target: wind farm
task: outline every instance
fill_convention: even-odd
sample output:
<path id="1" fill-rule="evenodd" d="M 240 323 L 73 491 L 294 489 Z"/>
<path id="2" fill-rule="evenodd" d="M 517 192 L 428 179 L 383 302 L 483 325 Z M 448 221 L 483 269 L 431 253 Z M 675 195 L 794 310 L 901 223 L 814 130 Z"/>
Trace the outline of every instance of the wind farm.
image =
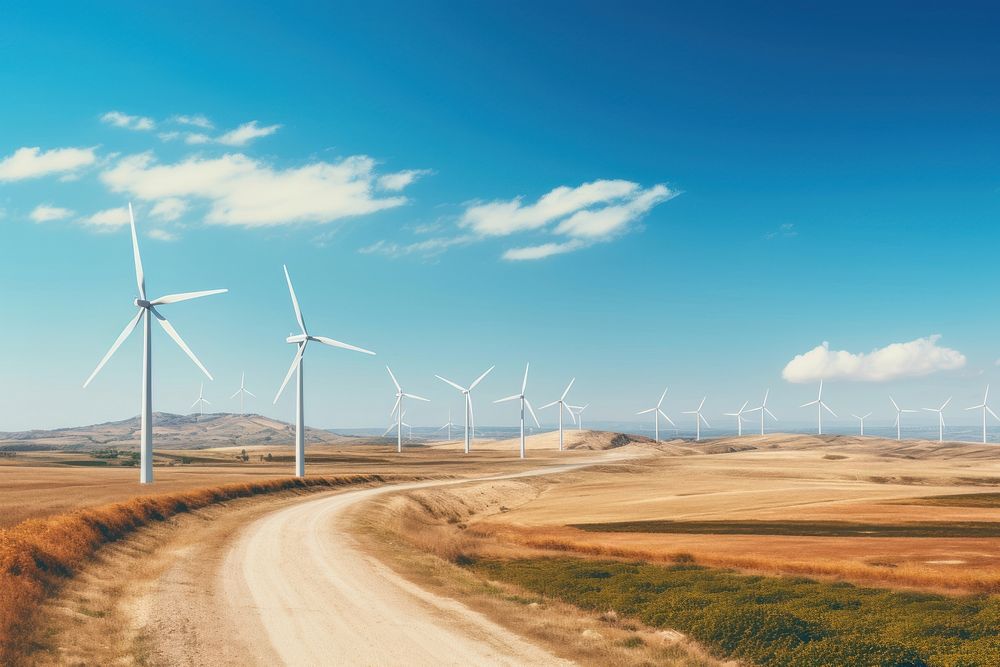
<path id="1" fill-rule="evenodd" d="M 0 663 L 3 667 L 396 665 L 660 667 L 994 667 L 1000 664 L 1000 415 L 992 390 L 1000 375 L 1000 311 L 993 307 L 997 244 L 998 8 L 987 3 L 752 6 L 654 3 L 246 3 L 107 5 L 13 3 L 3 9 L 4 89 L 11 102 L 0 107 Z"/>

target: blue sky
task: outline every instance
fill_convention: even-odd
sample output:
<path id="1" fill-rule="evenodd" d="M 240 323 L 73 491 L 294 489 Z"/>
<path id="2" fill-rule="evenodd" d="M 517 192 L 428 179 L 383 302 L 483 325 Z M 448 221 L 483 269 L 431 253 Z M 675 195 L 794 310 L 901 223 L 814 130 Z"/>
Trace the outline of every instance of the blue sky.
<path id="1" fill-rule="evenodd" d="M 432 374 L 466 382 L 496 363 L 478 398 L 479 423 L 515 423 L 517 409 L 488 403 L 517 389 L 525 360 L 533 363 L 528 395 L 545 404 L 575 375 L 574 400 L 591 403 L 590 420 L 628 420 L 669 385 L 668 414 L 690 409 L 707 393 L 710 420 L 771 388 L 772 406 L 786 427 L 811 419 L 798 405 L 815 397 L 814 379 L 826 376 L 828 400 L 841 416 L 874 410 L 873 422 L 891 423 L 890 392 L 909 407 L 937 405 L 952 394 L 958 407 L 979 403 L 984 385 L 1000 376 L 995 262 L 1000 206 L 1000 97 L 996 11 L 985 4 L 880 3 L 784 6 L 780 4 L 428 3 L 280 7 L 217 3 L 146 7 L 106 2 L 99 8 L 40 3 L 8 7 L 0 33 L 0 88 L 0 350 L 0 431 L 128 418 L 137 412 L 140 339 L 129 340 L 86 391 L 79 387 L 131 315 L 135 290 L 123 206 L 133 200 L 151 294 L 228 287 L 231 293 L 162 309 L 214 375 L 205 392 L 215 409 L 230 411 L 242 369 L 259 400 L 248 407 L 287 420 L 293 415 L 293 394 L 270 404 L 293 354 L 283 339 L 295 326 L 280 266 L 287 262 L 312 332 L 374 349 L 376 358 L 312 346 L 307 354 L 307 421 L 319 427 L 381 426 L 393 401 L 387 362 L 409 390 L 434 399 L 407 414 L 412 424 L 441 424 L 460 397 Z M 197 396 L 200 373 L 159 330 L 154 333 L 155 410 L 185 412 Z M 831 352 L 815 351 L 786 370 L 787 363 L 828 341 Z M 973 423 L 973 414 L 954 410 L 949 421 Z"/>

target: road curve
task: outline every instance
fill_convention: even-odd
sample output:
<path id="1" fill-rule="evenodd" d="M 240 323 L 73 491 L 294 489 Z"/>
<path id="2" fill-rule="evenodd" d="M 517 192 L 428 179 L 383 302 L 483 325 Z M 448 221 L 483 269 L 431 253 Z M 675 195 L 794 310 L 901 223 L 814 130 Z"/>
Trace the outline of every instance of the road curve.
<path id="1" fill-rule="evenodd" d="M 586 464 L 554 467 L 476 480 L 439 481 L 371 488 L 308 500 L 271 513 L 248 525 L 228 550 L 220 573 L 228 615 L 242 619 L 239 639 L 260 664 L 315 665 L 509 665 L 567 663 L 453 600 L 424 591 L 363 552 L 341 524 L 348 509 L 381 494 L 428 487 L 565 472 Z"/>

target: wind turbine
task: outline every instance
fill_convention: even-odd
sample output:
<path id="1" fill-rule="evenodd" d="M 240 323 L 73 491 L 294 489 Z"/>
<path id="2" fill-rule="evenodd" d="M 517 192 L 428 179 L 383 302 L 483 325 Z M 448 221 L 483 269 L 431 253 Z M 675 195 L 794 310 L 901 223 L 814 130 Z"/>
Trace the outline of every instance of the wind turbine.
<path id="1" fill-rule="evenodd" d="M 872 413 L 870 412 L 862 416 L 852 414 L 853 417 L 859 420 L 860 424 L 860 435 L 863 436 L 865 435 L 864 428 L 864 422 Z"/>
<path id="2" fill-rule="evenodd" d="M 701 411 L 708 396 L 704 396 L 697 409 L 693 411 L 686 411 L 682 414 L 692 414 L 696 415 L 696 441 L 700 441 L 700 426 L 703 421 L 706 427 L 710 428 L 710 425 L 701 413 Z"/>
<path id="3" fill-rule="evenodd" d="M 294 372 L 297 376 L 296 401 L 295 465 L 295 477 L 303 477 L 305 473 L 304 468 L 305 462 L 304 443 L 305 439 L 303 381 L 303 356 L 308 343 L 313 341 L 326 345 L 372 355 L 376 354 L 371 351 L 321 336 L 314 336 L 308 333 L 286 266 L 283 266 L 293 308 L 297 322 L 301 330 L 300 334 L 287 336 L 286 342 L 297 346 L 297 351 L 272 404 L 276 404 Z"/>
<path id="4" fill-rule="evenodd" d="M 568 406 L 572 412 L 574 412 L 577 418 L 577 422 L 578 430 L 582 430 L 582 413 L 589 407 L 590 403 L 588 403 L 583 406 Z"/>
<path id="5" fill-rule="evenodd" d="M 530 363 L 527 363 L 520 393 L 494 401 L 494 403 L 500 403 L 515 400 L 520 400 L 520 458 L 525 459 L 525 441 L 524 418 L 524 408 L 527 407 L 537 426 L 540 428 L 540 424 L 525 394 Z"/>
<path id="6" fill-rule="evenodd" d="M 745 401 L 739 411 L 734 413 L 725 413 L 725 416 L 732 416 L 737 417 L 738 427 L 738 436 L 742 436 L 742 429 L 743 413 L 748 412 L 746 409 L 749 401 Z"/>
<path id="7" fill-rule="evenodd" d="M 471 392 L 495 367 L 495 364 L 481 374 L 467 389 L 439 375 L 435 375 L 435 377 L 459 390 L 463 394 L 465 401 L 465 424 L 464 447 L 464 451 L 467 455 L 471 450 L 470 425 L 470 418 L 474 427 L 474 413 L 472 405 Z"/>
<path id="8" fill-rule="evenodd" d="M 930 408 L 923 408 L 924 411 L 935 412 L 938 414 L 939 428 L 939 442 L 943 442 L 943 430 L 945 426 L 945 423 L 943 415 L 943 411 L 951 401 L 952 397 L 949 397 L 938 409 Z"/>
<path id="9" fill-rule="evenodd" d="M 897 441 L 901 440 L 901 413 L 916 413 L 916 410 L 902 409 L 901 410 L 890 394 L 889 399 L 896 411 L 896 416 L 895 425 L 897 429 Z"/>
<path id="10" fill-rule="evenodd" d="M 822 435 L 822 410 L 826 409 L 829 413 L 835 417 L 837 416 L 822 400 L 823 381 L 821 380 L 819 388 L 818 398 L 815 400 L 807 403 L 800 406 L 800 408 L 808 407 L 815 404 L 817 406 L 818 426 L 818 435 Z"/>
<path id="11" fill-rule="evenodd" d="M 245 386 L 245 372 L 242 372 L 240 389 L 231 396 L 231 399 L 236 397 L 238 394 L 240 397 L 240 402 L 241 410 L 240 415 L 244 416 L 244 397 L 248 396 L 256 398 L 254 394 L 247 390 Z"/>
<path id="12" fill-rule="evenodd" d="M 428 402 L 428 399 L 415 395 L 404 392 L 390 368 L 385 366 L 396 388 L 396 402 L 389 416 L 396 414 L 397 418 L 397 452 L 402 452 L 402 444 L 401 429 L 403 425 L 402 416 L 405 412 L 403 408 L 403 399 L 408 398 Z"/>
<path id="13" fill-rule="evenodd" d="M 983 443 L 985 444 L 987 441 L 986 416 L 987 412 L 1000 422 L 1000 417 L 987 405 L 989 393 L 989 385 L 987 385 L 982 404 L 966 408 L 967 411 L 970 410 L 982 409 L 982 421 Z"/>
<path id="14" fill-rule="evenodd" d="M 212 404 L 204 398 L 203 393 L 203 381 L 200 386 L 199 395 L 195 402 L 191 406 L 193 409 L 196 405 L 199 409 L 199 417 L 203 415 L 203 406 Z"/>
<path id="15" fill-rule="evenodd" d="M 663 416 L 671 425 L 676 427 L 676 425 L 665 412 L 662 411 L 661 407 L 668 389 L 666 387 L 655 407 L 637 412 L 637 415 L 652 413 L 654 414 L 654 438 L 655 442 L 659 442 L 658 420 L 659 416 Z"/>
<path id="16" fill-rule="evenodd" d="M 450 441 L 451 439 L 451 428 L 456 425 L 452 421 L 451 409 L 449 408 L 448 418 L 448 422 L 437 430 L 439 431 L 447 429 L 447 440 Z"/>
<path id="17" fill-rule="evenodd" d="M 544 409 L 559 404 L 559 449 L 561 452 L 564 448 L 563 441 L 563 408 L 569 413 L 574 423 L 576 422 L 576 418 L 573 412 L 569 408 L 565 402 L 565 398 L 575 381 L 574 377 L 567 386 L 559 399 L 543 406 L 539 409 Z"/>
<path id="18" fill-rule="evenodd" d="M 777 422 L 777 420 L 773 413 L 766 406 L 769 394 L 769 389 L 767 389 L 761 405 L 755 408 L 753 408 L 747 411 L 749 413 L 759 411 L 760 413 L 760 435 L 765 435 L 765 413 Z"/>
<path id="19" fill-rule="evenodd" d="M 129 322 L 84 384 L 85 389 L 115 352 L 136 327 L 141 319 L 143 323 L 143 358 L 141 395 L 142 409 L 140 417 L 140 484 L 153 483 L 153 441 L 151 353 L 151 318 L 155 318 L 162 328 L 209 379 L 213 379 L 211 375 L 185 343 L 171 324 L 155 307 L 226 292 L 228 289 L 220 289 L 167 295 L 153 300 L 147 300 L 144 277 L 131 203 L 128 203 L 133 253 L 138 294 L 133 303 L 139 310 Z"/>

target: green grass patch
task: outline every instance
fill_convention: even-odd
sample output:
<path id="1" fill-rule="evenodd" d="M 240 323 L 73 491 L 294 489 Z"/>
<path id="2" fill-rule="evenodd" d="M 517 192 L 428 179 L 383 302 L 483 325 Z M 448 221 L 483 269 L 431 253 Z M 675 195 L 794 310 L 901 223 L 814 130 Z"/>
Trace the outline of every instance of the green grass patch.
<path id="1" fill-rule="evenodd" d="M 1000 522 L 917 522 L 893 524 L 864 523 L 840 521 L 766 521 L 754 520 L 732 521 L 690 521 L 648 520 L 644 521 L 569 524 L 575 528 L 590 532 L 626 532 L 694 534 L 807 536 L 832 537 L 922 537 L 954 538 L 971 537 L 1000 537 Z"/>
<path id="2" fill-rule="evenodd" d="M 517 585 L 530 591 L 593 611 L 617 613 L 655 627 L 683 631 L 721 657 L 734 658 L 766 666 L 864 665 L 869 666 L 1000 665 L 1000 598 L 989 596 L 956 597 L 858 587 L 849 584 L 820 582 L 800 577 L 761 577 L 690 565 L 667 566 L 637 563 L 599 562 L 568 558 L 477 561 L 472 567 L 479 575 Z"/>

